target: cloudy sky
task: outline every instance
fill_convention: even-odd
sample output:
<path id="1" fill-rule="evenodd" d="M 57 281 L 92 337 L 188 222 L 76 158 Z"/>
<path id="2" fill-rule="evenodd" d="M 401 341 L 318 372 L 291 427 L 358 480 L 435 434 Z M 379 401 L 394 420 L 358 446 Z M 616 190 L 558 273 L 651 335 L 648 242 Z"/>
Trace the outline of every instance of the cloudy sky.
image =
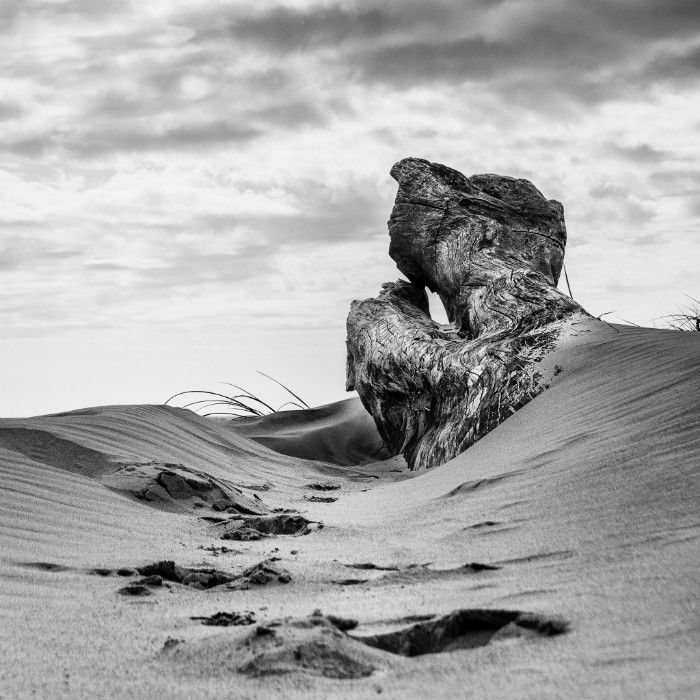
<path id="1" fill-rule="evenodd" d="M 230 381 L 275 395 L 254 370 L 273 373 L 315 404 L 344 396 L 344 320 L 350 300 L 375 295 L 382 281 L 398 277 L 387 251 L 386 223 L 396 190 L 387 172 L 396 160 L 411 155 L 445 163 L 468 174 L 492 172 L 527 178 L 565 206 L 569 238 L 566 263 L 574 296 L 592 313 L 615 312 L 605 318 L 652 325 L 700 292 L 700 15 L 697 0 L 455 0 L 444 2 L 383 0 L 362 2 L 117 0 L 1 0 L 0 17 L 0 415 L 21 415 L 118 402 L 159 402 L 178 390 Z"/>

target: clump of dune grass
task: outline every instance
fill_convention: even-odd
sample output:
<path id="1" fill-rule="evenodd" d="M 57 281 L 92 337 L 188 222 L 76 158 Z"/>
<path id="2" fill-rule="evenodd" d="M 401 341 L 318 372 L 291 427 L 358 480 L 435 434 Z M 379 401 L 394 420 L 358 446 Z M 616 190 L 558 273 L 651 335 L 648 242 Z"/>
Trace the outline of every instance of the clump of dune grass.
<path id="1" fill-rule="evenodd" d="M 691 302 L 680 308 L 678 313 L 661 317 L 670 329 L 682 331 L 691 331 L 700 332 L 700 300 L 694 298 L 687 295 Z"/>
<path id="2" fill-rule="evenodd" d="M 188 397 L 193 399 L 178 407 L 186 408 L 203 416 L 224 416 L 232 419 L 249 416 L 262 416 L 277 412 L 287 408 L 307 409 L 311 407 L 301 397 L 275 378 L 258 370 L 258 373 L 279 386 L 287 392 L 293 399 L 285 402 L 276 408 L 268 402 L 244 388 L 228 382 L 223 382 L 224 385 L 231 387 L 237 391 L 227 393 L 208 390 L 188 390 L 176 393 L 165 401 L 163 405 L 174 405 L 169 403 L 178 397 Z"/>

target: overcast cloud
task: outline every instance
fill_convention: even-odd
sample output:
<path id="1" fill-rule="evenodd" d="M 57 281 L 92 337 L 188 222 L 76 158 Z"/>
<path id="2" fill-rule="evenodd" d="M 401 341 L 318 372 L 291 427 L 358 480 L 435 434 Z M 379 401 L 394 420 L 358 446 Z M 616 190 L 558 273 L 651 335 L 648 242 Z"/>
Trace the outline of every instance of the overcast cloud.
<path id="1" fill-rule="evenodd" d="M 548 196 L 564 202 L 569 232 L 567 267 L 574 294 L 589 310 L 648 325 L 699 293 L 697 263 L 700 256 L 700 14 L 696 0 L 488 0 L 349 2 L 132 2 L 125 0 L 7 0 L 0 7 L 0 325 L 19 362 L 22 338 L 53 338 L 65 332 L 86 334 L 104 327 L 127 333 L 139 328 L 235 328 L 238 335 L 268 330 L 325 331 L 320 340 L 342 359 L 342 329 L 349 300 L 375 294 L 381 282 L 398 275 L 387 255 L 386 223 L 396 190 L 387 173 L 395 161 L 410 154 L 442 162 L 468 173 L 493 172 L 529 178 Z"/>

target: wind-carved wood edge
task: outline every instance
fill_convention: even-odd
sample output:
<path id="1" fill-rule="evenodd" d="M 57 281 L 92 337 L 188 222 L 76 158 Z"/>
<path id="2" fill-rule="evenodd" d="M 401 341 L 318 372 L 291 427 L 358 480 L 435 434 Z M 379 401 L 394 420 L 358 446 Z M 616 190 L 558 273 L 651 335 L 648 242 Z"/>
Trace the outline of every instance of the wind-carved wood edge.
<path id="1" fill-rule="evenodd" d="M 446 166 L 408 157 L 395 165 L 390 172 L 400 186 L 389 222 L 390 255 L 407 279 L 384 284 L 377 298 L 352 302 L 347 321 L 347 391 L 356 390 L 374 420 L 391 455 L 403 454 L 410 469 L 437 466 L 462 452 L 539 393 L 544 385 L 536 363 L 550 351 L 564 324 L 575 315 L 588 315 L 577 303 L 556 288 L 563 263 L 566 235 L 562 204 L 545 198 L 530 181 L 495 175 L 466 176 Z M 439 325 L 430 316 L 426 287 L 439 295 L 451 324 Z"/>

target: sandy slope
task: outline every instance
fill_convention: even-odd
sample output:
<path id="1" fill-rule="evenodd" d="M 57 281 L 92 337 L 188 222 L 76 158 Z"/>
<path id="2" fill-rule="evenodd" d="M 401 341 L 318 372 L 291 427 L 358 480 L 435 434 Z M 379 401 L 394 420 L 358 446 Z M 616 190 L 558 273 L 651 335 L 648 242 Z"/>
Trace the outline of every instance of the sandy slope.
<path id="1" fill-rule="evenodd" d="M 281 696 L 424 697 L 692 697 L 698 692 L 698 467 L 700 463 L 700 334 L 607 327 L 598 323 L 580 325 L 551 361 L 562 368 L 549 389 L 454 461 L 416 476 L 397 471 L 401 462 L 374 462 L 373 427 L 356 400 L 237 425 L 205 420 L 185 411 L 152 406 L 102 407 L 60 415 L 0 421 L 0 697 L 87 697 L 258 697 Z M 365 646 L 324 624 L 284 623 L 268 636 L 254 634 L 256 627 L 208 627 L 189 617 L 222 611 L 253 610 L 262 623 L 281 617 L 305 618 L 315 609 L 359 619 L 358 636 L 407 627 L 406 615 L 447 613 L 460 608 L 522 611 L 568 622 L 570 631 L 554 636 L 499 632 L 488 645 L 408 658 Z M 190 497 L 180 509 L 136 499 L 133 490 L 115 490 L 115 470 L 132 463 L 180 464 L 240 492 L 241 503 L 298 509 L 326 526 L 301 537 L 277 536 L 250 542 L 221 541 L 221 527 L 195 516 L 215 512 Z M 90 574 L 91 567 L 135 566 L 168 557 L 184 565 L 208 565 L 234 573 L 273 554 L 292 577 L 290 584 L 200 590 L 176 584 L 143 598 L 116 594 L 128 579 Z M 359 561 L 394 567 L 391 571 L 348 568 Z M 330 492 L 308 488 L 318 482 L 340 486 Z M 462 566 L 470 561 L 501 567 L 490 570 Z M 234 550 L 217 556 L 204 548 L 214 545 Z M 328 678 L 334 668 L 357 678 Z M 36 567 L 37 561 L 64 566 L 63 570 Z M 313 496 L 338 498 L 330 503 L 308 501 Z M 319 671 L 319 657 L 330 661 Z"/>
<path id="2" fill-rule="evenodd" d="M 355 398 L 303 411 L 285 411 L 262 417 L 243 417 L 230 424 L 235 431 L 282 454 L 343 465 L 356 465 L 374 462 L 386 457 L 384 449 L 371 415 L 363 409 L 359 399 Z"/>

